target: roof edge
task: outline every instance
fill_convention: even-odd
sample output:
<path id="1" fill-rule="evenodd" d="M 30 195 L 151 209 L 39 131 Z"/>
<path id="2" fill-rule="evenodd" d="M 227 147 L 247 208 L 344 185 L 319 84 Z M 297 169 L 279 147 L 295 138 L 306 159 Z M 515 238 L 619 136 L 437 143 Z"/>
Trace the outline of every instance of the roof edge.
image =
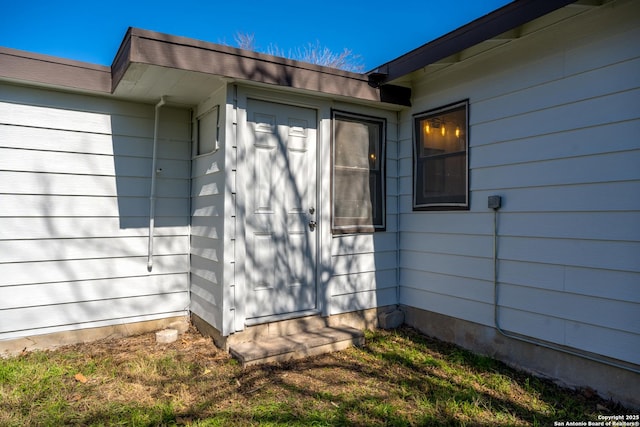
<path id="1" fill-rule="evenodd" d="M 230 79 L 291 88 L 337 96 L 384 103 L 404 105 L 409 101 L 402 96 L 403 92 L 393 91 L 393 96 L 381 97 L 380 89 L 371 86 L 367 75 L 308 63 L 199 40 L 136 28 L 129 28 L 115 57 L 111 68 L 113 76 L 112 90 L 115 91 L 131 65 L 135 63 L 214 75 Z"/>
<path id="2" fill-rule="evenodd" d="M 514 0 L 514 1 L 442 36 L 371 70 L 366 72 L 372 84 L 377 86 L 394 80 L 463 50 L 478 44 L 556 10 L 576 1 L 577 0 Z"/>
<path id="3" fill-rule="evenodd" d="M 59 86 L 92 92 L 111 93 L 111 67 L 74 60 L 67 59 L 9 48 L 0 47 L 0 62 L 2 66 L 0 70 L 0 79 L 20 83 L 40 84 L 54 86 Z"/>
<path id="4" fill-rule="evenodd" d="M 158 32 L 134 27 L 130 27 L 125 38 L 137 37 L 177 45 L 181 45 L 246 58 L 308 70 L 360 80 L 367 80 L 367 75 L 363 73 L 358 73 L 335 68 L 318 65 L 302 61 L 272 55 L 222 44 L 205 41 L 187 37 L 171 35 L 166 33 Z"/>

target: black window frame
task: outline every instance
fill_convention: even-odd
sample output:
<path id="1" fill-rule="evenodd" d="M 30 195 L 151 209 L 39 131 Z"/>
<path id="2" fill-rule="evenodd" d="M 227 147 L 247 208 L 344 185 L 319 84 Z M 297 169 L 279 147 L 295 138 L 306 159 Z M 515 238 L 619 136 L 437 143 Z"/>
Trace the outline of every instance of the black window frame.
<path id="1" fill-rule="evenodd" d="M 331 114 L 331 227 L 332 235 L 364 233 L 370 233 L 386 230 L 386 119 L 362 114 L 332 109 Z M 377 157 L 377 170 L 368 168 L 370 195 L 373 186 L 374 189 L 380 188 L 379 192 L 375 192 L 372 202 L 372 220 L 361 217 L 352 217 L 353 223 L 336 221 L 340 218 L 350 218 L 336 215 L 336 174 L 337 168 L 336 155 L 337 151 L 336 124 L 340 120 L 378 126 L 378 138 Z M 373 178 L 376 182 L 372 184 L 372 170 L 374 173 Z M 350 173 L 345 168 L 344 173 Z M 376 211 L 380 217 L 375 216 Z"/>
<path id="2" fill-rule="evenodd" d="M 470 180 L 469 159 L 470 155 L 469 142 L 469 100 L 464 100 L 419 113 L 413 115 L 413 183 L 412 202 L 414 211 L 445 210 L 470 210 Z M 453 113 L 460 110 L 464 110 L 464 129 L 460 129 L 463 135 L 464 144 L 464 150 L 427 155 L 423 154 L 424 139 L 422 139 L 423 125 L 425 121 L 438 124 L 445 115 Z M 427 165 L 430 161 L 433 167 L 446 168 L 446 162 L 454 160 L 464 152 L 463 168 L 465 175 L 462 181 L 464 185 L 463 197 L 458 194 L 450 195 L 444 194 L 440 196 L 425 197 L 425 189 L 427 178 Z M 446 170 L 439 175 L 446 175 Z M 445 183 L 441 182 L 443 188 Z"/>

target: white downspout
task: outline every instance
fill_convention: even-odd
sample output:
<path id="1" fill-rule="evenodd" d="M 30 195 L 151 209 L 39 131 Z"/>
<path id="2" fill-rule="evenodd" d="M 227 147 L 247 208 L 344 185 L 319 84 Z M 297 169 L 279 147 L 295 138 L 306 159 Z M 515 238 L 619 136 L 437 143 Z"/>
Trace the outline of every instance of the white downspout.
<path id="1" fill-rule="evenodd" d="M 162 96 L 160 100 L 155 106 L 154 127 L 152 157 L 151 180 L 151 187 L 149 201 L 149 224 L 148 247 L 148 260 L 147 265 L 148 271 L 151 271 L 153 267 L 153 249 L 154 237 L 155 215 L 156 183 L 156 176 L 158 172 L 156 169 L 157 157 L 157 147 L 159 127 L 160 108 L 166 103 L 165 96 Z"/>

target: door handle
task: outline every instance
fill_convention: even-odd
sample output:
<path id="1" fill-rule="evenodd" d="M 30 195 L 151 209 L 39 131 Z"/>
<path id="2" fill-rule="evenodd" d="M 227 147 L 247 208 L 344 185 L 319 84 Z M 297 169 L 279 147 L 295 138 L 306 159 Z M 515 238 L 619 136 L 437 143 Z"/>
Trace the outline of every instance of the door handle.
<path id="1" fill-rule="evenodd" d="M 317 224 L 315 220 L 310 220 L 309 223 L 309 227 L 310 231 L 314 232 L 317 225 Z"/>

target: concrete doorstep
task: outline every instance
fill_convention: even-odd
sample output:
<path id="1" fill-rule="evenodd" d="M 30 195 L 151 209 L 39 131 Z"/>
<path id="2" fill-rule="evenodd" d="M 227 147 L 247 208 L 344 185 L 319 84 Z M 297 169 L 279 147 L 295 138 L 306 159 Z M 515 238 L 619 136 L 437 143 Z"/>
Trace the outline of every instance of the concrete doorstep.
<path id="1" fill-rule="evenodd" d="M 241 362 L 243 367 L 265 363 L 285 361 L 342 350 L 352 346 L 364 346 L 364 333 L 360 330 L 347 326 L 335 326 L 333 327 L 325 327 L 284 336 L 266 337 L 252 341 L 234 344 L 229 347 L 230 354 Z"/>

